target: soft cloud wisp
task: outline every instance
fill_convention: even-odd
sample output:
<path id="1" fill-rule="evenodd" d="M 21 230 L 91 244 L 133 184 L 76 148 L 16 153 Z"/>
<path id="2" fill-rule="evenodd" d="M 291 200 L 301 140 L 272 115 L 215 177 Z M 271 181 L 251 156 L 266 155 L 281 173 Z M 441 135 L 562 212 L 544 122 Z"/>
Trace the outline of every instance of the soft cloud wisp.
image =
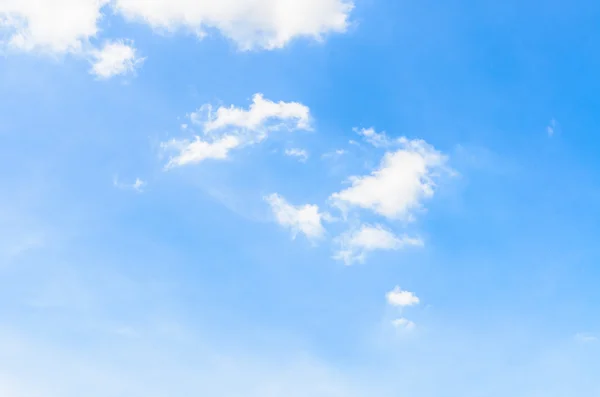
<path id="1" fill-rule="evenodd" d="M 264 199 L 269 204 L 278 223 L 283 226 L 291 229 L 294 239 L 299 232 L 304 234 L 307 238 L 312 239 L 320 238 L 325 234 L 325 230 L 322 225 L 323 214 L 319 212 L 319 206 L 307 204 L 300 206 L 295 206 L 290 204 L 281 196 L 277 194 L 271 194 Z"/>
<path id="2" fill-rule="evenodd" d="M 380 225 L 373 226 L 367 225 L 361 225 L 358 229 L 347 232 L 338 238 L 340 248 L 333 258 L 343 261 L 346 265 L 350 265 L 356 262 L 363 263 L 368 252 L 379 250 L 398 250 L 408 246 L 415 246 L 419 247 L 424 245 L 422 239 L 405 236 L 397 236 L 393 233 Z"/>
<path id="3" fill-rule="evenodd" d="M 207 159 L 223 159 L 227 158 L 231 150 L 239 147 L 257 144 L 266 139 L 271 132 L 285 130 L 289 131 L 310 129 L 310 111 L 308 107 L 297 102 L 274 102 L 264 98 L 262 94 L 255 94 L 249 108 L 245 109 L 232 106 L 228 107 L 220 107 L 213 111 L 212 105 L 203 105 L 198 111 L 191 114 L 190 118 L 193 124 L 199 126 L 202 130 L 203 137 L 198 136 L 192 141 L 185 139 L 175 139 L 162 144 L 163 148 L 179 152 L 169 162 L 167 168 L 197 163 Z"/>

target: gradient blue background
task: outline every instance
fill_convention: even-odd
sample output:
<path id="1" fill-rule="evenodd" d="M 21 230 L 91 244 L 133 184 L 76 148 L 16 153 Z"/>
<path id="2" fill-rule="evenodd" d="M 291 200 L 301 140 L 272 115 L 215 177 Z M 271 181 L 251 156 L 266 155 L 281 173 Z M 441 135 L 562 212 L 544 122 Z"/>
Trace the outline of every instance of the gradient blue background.
<path id="1" fill-rule="evenodd" d="M 107 37 L 132 37 L 146 62 L 136 76 L 100 82 L 88 75 L 88 65 L 67 57 L 50 59 L 20 54 L 0 58 L 0 382 L 31 384 L 56 396 L 161 396 L 165 395 L 246 396 L 312 396 L 317 384 L 342 383 L 352 396 L 599 396 L 600 349 L 593 336 L 600 333 L 599 247 L 600 171 L 598 135 L 600 6 L 591 1 L 444 1 L 357 1 L 349 33 L 329 36 L 322 44 L 299 39 L 280 51 L 239 53 L 231 42 L 214 35 L 201 41 L 181 35 L 161 37 L 142 25 L 126 24 L 115 16 L 102 22 Z M 351 128 L 372 126 L 394 136 L 424 139 L 449 156 L 449 164 L 459 175 L 444 180 L 414 227 L 427 240 L 425 249 L 371 254 L 367 263 L 347 268 L 331 259 L 332 246 L 294 239 L 271 221 L 262 196 L 276 191 L 295 203 L 324 203 L 349 175 L 364 174 L 382 155 L 373 148 L 348 146 L 348 140 L 358 138 Z M 297 101 L 310 107 L 316 130 L 280 136 L 237 153 L 233 159 L 164 172 L 158 143 L 178 135 L 186 114 L 208 102 L 245 107 L 257 91 L 272 100 Z M 423 304 L 410 312 L 419 332 L 403 339 L 389 330 L 385 294 L 397 284 L 418 294 Z M 271 151 L 291 142 L 312 152 L 310 160 L 303 165 Z M 143 195 L 115 188 L 113 176 L 133 182 L 137 176 L 148 182 Z M 338 160 L 320 159 L 321 154 L 342 147 L 350 152 Z M 556 120 L 555 135 L 548 136 L 547 125 Z"/>

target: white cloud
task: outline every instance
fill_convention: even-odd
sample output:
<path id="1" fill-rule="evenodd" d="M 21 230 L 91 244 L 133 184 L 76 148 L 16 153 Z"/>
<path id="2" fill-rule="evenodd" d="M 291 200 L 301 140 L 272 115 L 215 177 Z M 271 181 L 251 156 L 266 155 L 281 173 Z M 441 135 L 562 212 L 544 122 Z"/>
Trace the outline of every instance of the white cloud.
<path id="1" fill-rule="evenodd" d="M 144 188 L 147 184 L 146 182 L 139 178 L 135 178 L 137 179 L 132 183 L 126 183 L 120 182 L 118 177 L 116 175 L 113 180 L 113 185 L 118 188 L 120 189 L 129 190 L 133 190 L 139 193 L 142 193 Z"/>
<path id="2" fill-rule="evenodd" d="M 179 153 L 170 159 L 166 167 L 167 169 L 179 166 L 198 163 L 208 159 L 215 159 L 219 160 L 226 159 L 231 150 L 240 146 L 241 142 L 236 136 L 226 136 L 209 142 L 201 139 L 197 135 L 193 141 L 185 140 L 172 140 L 161 145 L 165 150 L 174 150 Z"/>
<path id="3" fill-rule="evenodd" d="M 400 307 L 414 306 L 420 303 L 420 299 L 413 293 L 408 291 L 404 291 L 397 285 L 393 290 L 387 293 L 386 296 L 387 301 L 391 306 Z"/>
<path id="4" fill-rule="evenodd" d="M 399 318 L 392 321 L 392 325 L 397 329 L 401 330 L 410 331 L 416 328 L 416 324 L 413 322 L 405 318 Z"/>
<path id="5" fill-rule="evenodd" d="M 296 102 L 274 102 L 264 98 L 262 94 L 255 94 L 248 110 L 232 106 L 228 107 L 220 107 L 214 112 L 211 105 L 204 105 L 197 112 L 193 112 L 190 117 L 193 124 L 201 127 L 204 137 L 196 136 L 194 140 L 172 140 L 162 144 L 163 148 L 178 151 L 177 155 L 171 159 L 167 167 L 181 166 L 200 162 L 207 159 L 226 159 L 231 150 L 239 147 L 257 144 L 266 139 L 271 132 L 282 130 L 310 130 L 310 111 L 308 107 Z"/>
<path id="6" fill-rule="evenodd" d="M 133 72 L 138 67 L 144 62 L 144 58 L 137 57 L 136 49 L 132 46 L 122 41 L 117 41 L 105 44 L 101 50 L 91 50 L 91 56 L 93 59 L 91 73 L 103 79 L 106 79 L 117 75 L 121 75 Z"/>
<path id="7" fill-rule="evenodd" d="M 281 196 L 277 194 L 272 194 L 264 198 L 271 207 L 278 223 L 283 226 L 291 229 L 294 239 L 300 231 L 310 239 L 315 239 L 321 237 L 325 234 L 325 230 L 322 225 L 322 220 L 323 214 L 320 213 L 318 205 L 309 205 L 295 206 L 290 204 Z"/>
<path id="8" fill-rule="evenodd" d="M 296 157 L 299 161 L 303 162 L 307 161 L 307 160 L 309 156 L 308 152 L 306 150 L 295 148 L 291 148 L 293 149 L 286 149 L 285 151 L 285 156 Z"/>
<path id="9" fill-rule="evenodd" d="M 5 34 L 1 37 L 4 44 L 11 48 L 27 51 L 38 51 L 54 53 L 81 52 L 90 39 L 98 34 L 98 21 L 102 18 L 101 8 L 108 3 L 108 0 L 1 0 L 0 5 L 0 29 Z"/>
<path id="10" fill-rule="evenodd" d="M 154 0 L 1 0 L 0 4 L 0 29 L 5 32 L 2 41 L 9 47 L 27 51 L 38 50 L 51 53 L 81 52 L 89 44 L 89 40 L 96 37 L 99 31 L 98 22 L 103 16 L 103 7 L 110 6 L 113 12 L 120 13 L 130 20 L 145 22 L 155 28 L 172 31 L 179 29 L 194 32 L 200 36 L 207 30 L 215 30 L 234 41 L 243 50 L 281 48 L 295 38 L 306 37 L 321 40 L 324 34 L 335 32 L 345 32 L 348 26 L 348 17 L 354 5 L 349 0 Z"/>
<path id="11" fill-rule="evenodd" d="M 363 224 L 360 228 L 347 232 L 338 238 L 340 248 L 333 258 L 343 261 L 346 265 L 350 265 L 356 262 L 363 263 L 368 252 L 379 250 L 398 250 L 408 246 L 415 246 L 420 247 L 424 245 L 422 239 L 405 236 L 397 236 L 380 225 L 372 226 Z"/>
<path id="12" fill-rule="evenodd" d="M 397 142 L 402 147 L 394 152 L 387 152 L 384 156 L 379 167 L 369 175 L 349 178 L 352 186 L 340 192 L 333 194 L 330 198 L 333 204 L 344 211 L 353 207 L 357 207 L 371 210 L 378 214 L 391 219 L 399 219 L 412 220 L 412 211 L 422 208 L 422 199 L 431 198 L 434 194 L 434 178 L 439 170 L 443 170 L 446 161 L 446 157 L 422 140 L 409 140 L 401 137 Z"/>
<path id="13" fill-rule="evenodd" d="M 385 132 L 378 133 L 372 128 L 364 129 L 366 128 L 359 129 L 355 128 L 354 131 L 360 135 L 369 143 L 375 147 L 379 147 L 378 148 L 390 146 L 394 142 L 388 138 Z"/>
<path id="14" fill-rule="evenodd" d="M 136 179 L 133 185 L 132 184 L 133 189 L 137 191 L 138 192 L 142 192 L 143 190 L 143 188 L 146 184 L 147 183 L 138 178 L 136 178 Z"/>
<path id="15" fill-rule="evenodd" d="M 248 109 L 244 109 L 233 106 L 225 107 L 221 106 L 214 113 L 211 105 L 205 105 L 197 112 L 192 113 L 191 118 L 195 123 L 201 124 L 206 132 L 216 131 L 226 129 L 238 129 L 256 132 L 260 138 L 266 131 L 279 129 L 284 127 L 290 129 L 301 129 L 306 130 L 310 129 L 310 112 L 308 107 L 298 102 L 274 102 L 264 98 L 263 94 L 257 93 L 252 97 L 252 103 Z"/>
<path id="16" fill-rule="evenodd" d="M 195 33 L 201 37 L 211 30 L 217 30 L 224 36 L 234 41 L 241 50 L 262 49 L 274 49 L 283 47 L 297 37 L 307 37 L 319 40 L 328 32 L 345 32 L 348 25 L 348 18 L 354 4 L 348 0 L 215 0 L 211 1 L 185 0 L 116 0 L 114 7 L 128 19 L 144 22 L 157 29 L 172 31 L 181 29 Z"/>

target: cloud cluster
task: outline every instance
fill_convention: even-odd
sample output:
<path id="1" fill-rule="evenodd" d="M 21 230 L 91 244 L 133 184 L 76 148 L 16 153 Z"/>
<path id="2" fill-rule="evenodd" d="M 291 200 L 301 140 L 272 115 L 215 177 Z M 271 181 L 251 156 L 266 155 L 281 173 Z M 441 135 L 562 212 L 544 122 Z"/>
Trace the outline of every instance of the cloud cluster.
<path id="1" fill-rule="evenodd" d="M 434 196 L 436 188 L 436 179 L 447 171 L 447 157 L 425 141 L 417 139 L 393 138 L 370 129 L 354 129 L 368 144 L 384 151 L 377 167 L 363 175 L 350 176 L 347 181 L 349 186 L 330 194 L 325 203 L 332 210 L 337 210 L 341 216 L 335 217 L 315 204 L 292 204 L 278 192 L 263 197 L 270 208 L 274 221 L 291 232 L 293 239 L 301 234 L 313 242 L 324 238 L 327 233 L 324 223 L 335 224 L 342 228 L 339 235 L 332 240 L 336 248 L 333 257 L 347 265 L 365 262 L 369 254 L 375 251 L 396 251 L 411 247 L 422 247 L 426 244 L 420 237 L 394 231 L 394 228 L 405 228 L 423 211 L 425 202 Z M 165 167 L 170 168 L 198 163 L 208 159 L 227 159 L 232 150 L 260 143 L 275 131 L 311 130 L 311 112 L 307 106 L 296 102 L 276 102 L 266 99 L 260 94 L 255 94 L 249 107 L 245 109 L 234 106 L 214 108 L 210 105 L 205 105 L 189 115 L 190 123 L 183 129 L 186 133 L 195 127 L 200 128 L 202 134 L 190 139 L 176 139 L 163 143 L 163 148 L 175 152 Z M 396 308 L 418 305 L 421 300 L 414 294 L 397 287 L 386 295 L 387 303 Z M 402 317 L 392 321 L 395 328 L 410 330 L 416 327 L 414 322 Z M 286 155 L 305 160 L 309 154 L 303 149 L 292 148 L 285 151 Z M 347 152 L 342 149 L 338 149 L 337 156 Z M 378 219 L 375 223 L 365 217 Z"/>
<path id="2" fill-rule="evenodd" d="M 422 210 L 424 201 L 432 197 L 435 191 L 435 179 L 446 167 L 447 157 L 423 140 L 410 140 L 404 137 L 392 139 L 383 133 L 377 133 L 372 129 L 354 130 L 373 146 L 386 148 L 378 167 L 366 175 L 353 176 L 349 178 L 350 186 L 330 195 L 327 202 L 332 208 L 340 210 L 345 221 L 349 212 L 353 211 L 359 214 L 366 211 L 389 222 L 400 221 L 406 222 L 414 220 L 418 212 Z M 190 138 L 173 139 L 162 143 L 162 148 L 173 153 L 166 165 L 167 169 L 199 163 L 209 159 L 218 160 L 228 159 L 232 150 L 260 143 L 275 131 L 311 130 L 311 116 L 309 107 L 297 102 L 275 102 L 266 98 L 261 94 L 255 94 L 249 107 L 223 106 L 215 108 L 208 103 L 189 115 L 190 122 L 183 131 L 189 132 L 195 126 L 202 131 Z M 360 222 L 349 228 L 334 240 L 339 248 L 333 257 L 348 265 L 365 262 L 368 253 L 379 250 L 398 250 L 408 247 L 421 247 L 425 244 L 421 238 L 405 234 L 399 235 L 380 223 L 372 224 Z M 275 193 L 266 198 L 278 223 L 292 230 L 294 236 L 301 232 L 311 240 L 322 236 L 326 233 L 321 220 L 338 221 L 327 212 L 320 212 L 319 207 L 311 204 L 300 206 L 290 205 L 283 196 Z M 307 150 L 294 148 L 285 151 L 286 155 L 306 160 L 308 156 Z"/>
<path id="3" fill-rule="evenodd" d="M 186 31 L 201 37 L 214 30 L 235 42 L 240 50 L 271 50 L 283 47 L 296 38 L 303 37 L 320 40 L 328 33 L 347 31 L 349 16 L 354 6 L 350 0 L 155 0 L 1 0 L 0 5 L 0 43 L 4 49 L 52 54 L 72 54 L 92 57 L 92 73 L 105 78 L 131 71 L 140 64 L 133 47 L 117 43 L 99 50 L 94 44 L 101 32 L 99 26 L 101 20 L 111 14 L 117 14 L 129 21 L 144 23 L 159 31 Z"/>

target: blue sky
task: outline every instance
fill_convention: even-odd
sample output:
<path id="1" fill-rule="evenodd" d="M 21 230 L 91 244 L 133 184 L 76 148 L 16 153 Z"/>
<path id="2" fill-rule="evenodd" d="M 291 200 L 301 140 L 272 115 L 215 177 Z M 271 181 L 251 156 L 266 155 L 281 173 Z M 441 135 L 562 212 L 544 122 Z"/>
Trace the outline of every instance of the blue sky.
<path id="1" fill-rule="evenodd" d="M 600 58 L 596 48 L 600 7 L 592 2 L 508 2 L 345 0 L 142 1 L 138 0 L 0 0 L 0 167 L 0 396 L 13 397 L 135 396 L 315 397 L 412 396 L 597 396 L 600 346 L 598 247 L 600 200 L 600 140 L 596 137 Z"/>

